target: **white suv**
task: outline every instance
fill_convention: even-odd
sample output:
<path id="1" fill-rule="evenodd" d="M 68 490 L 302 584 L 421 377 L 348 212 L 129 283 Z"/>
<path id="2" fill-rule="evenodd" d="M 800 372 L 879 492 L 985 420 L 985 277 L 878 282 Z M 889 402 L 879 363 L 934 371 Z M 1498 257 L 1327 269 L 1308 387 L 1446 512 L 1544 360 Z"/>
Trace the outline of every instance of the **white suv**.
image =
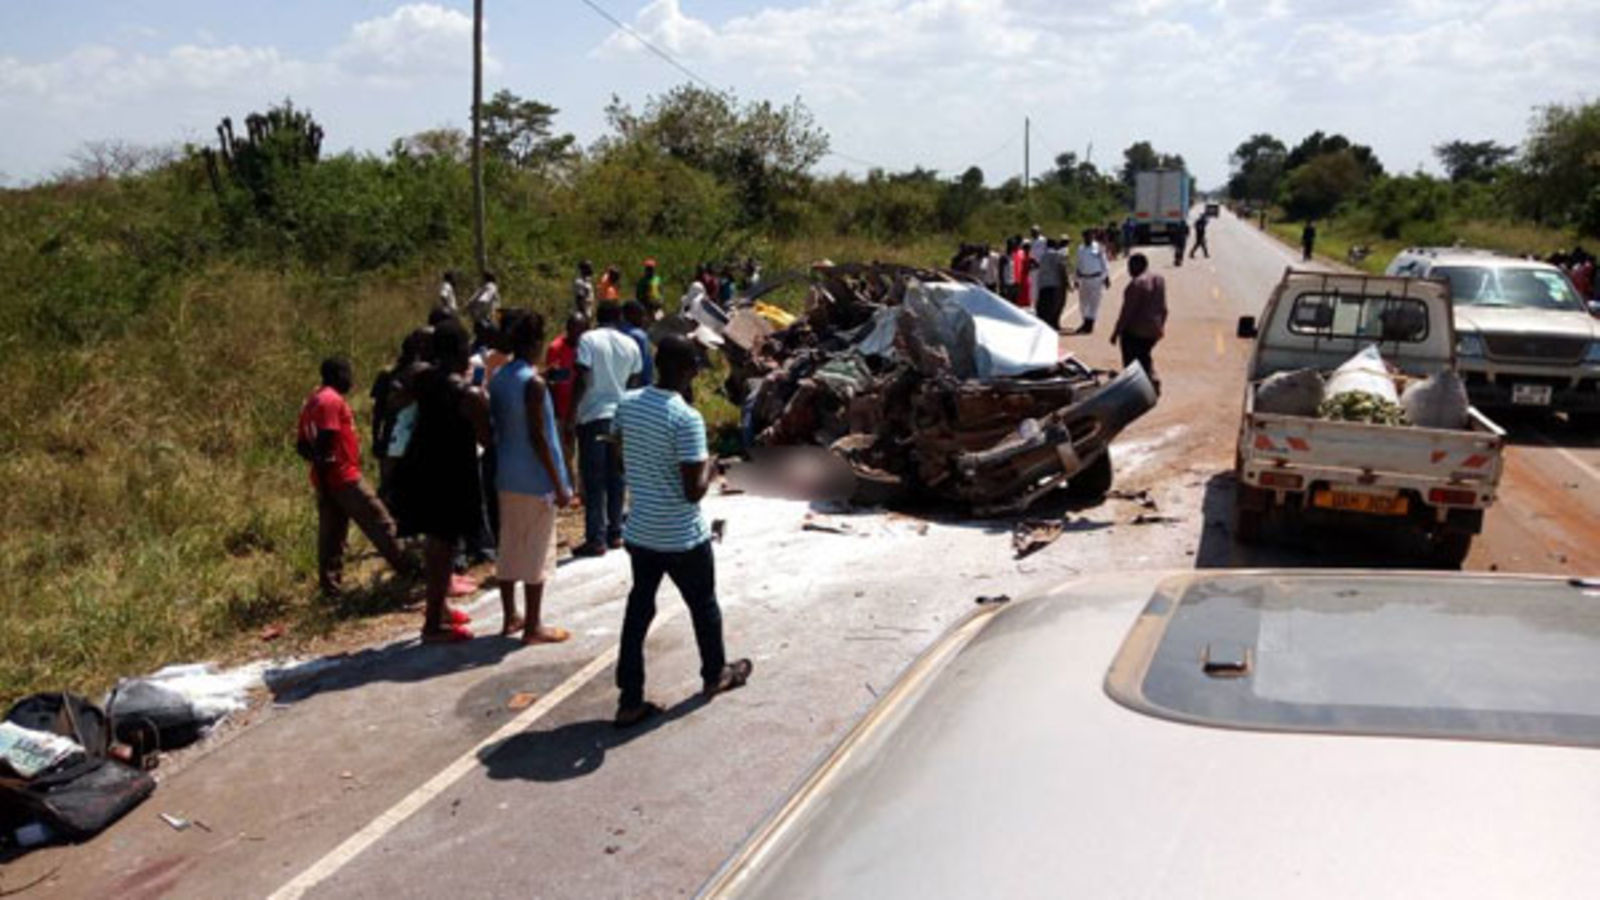
<path id="1" fill-rule="evenodd" d="M 1457 248 L 1410 248 L 1398 253 L 1385 274 L 1445 280 L 1450 285 L 1457 337 L 1458 364 L 1474 405 L 1483 408 L 1542 408 L 1565 411 L 1575 421 L 1600 422 L 1600 327 L 1562 270 L 1545 263 L 1502 256 L 1487 251 Z"/>

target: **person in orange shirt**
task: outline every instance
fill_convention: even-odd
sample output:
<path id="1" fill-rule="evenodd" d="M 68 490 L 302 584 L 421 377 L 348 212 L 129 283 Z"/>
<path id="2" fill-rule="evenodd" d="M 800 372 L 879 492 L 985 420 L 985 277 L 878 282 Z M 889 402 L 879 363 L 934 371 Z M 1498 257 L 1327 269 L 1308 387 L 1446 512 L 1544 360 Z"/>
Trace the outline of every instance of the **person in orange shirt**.
<path id="1" fill-rule="evenodd" d="M 610 265 L 602 275 L 598 286 L 599 300 L 603 302 L 615 302 L 620 300 L 621 271 L 616 265 Z"/>

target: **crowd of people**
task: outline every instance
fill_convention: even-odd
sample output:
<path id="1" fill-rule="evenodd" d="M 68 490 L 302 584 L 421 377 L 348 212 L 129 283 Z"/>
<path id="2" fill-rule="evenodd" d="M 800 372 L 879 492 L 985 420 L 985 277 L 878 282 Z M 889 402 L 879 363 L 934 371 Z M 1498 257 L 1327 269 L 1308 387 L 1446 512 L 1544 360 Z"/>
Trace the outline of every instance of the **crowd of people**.
<path id="1" fill-rule="evenodd" d="M 1596 278 L 1596 258 L 1580 245 L 1567 250 L 1558 251 L 1549 255 L 1545 260 L 1564 271 L 1583 300 L 1590 303 L 1600 302 L 1600 279 Z"/>
<path id="2" fill-rule="evenodd" d="M 742 685 L 753 670 L 749 659 L 727 661 L 715 585 L 711 530 L 698 506 L 713 475 L 704 422 L 692 404 L 692 384 L 700 365 L 700 353 L 687 338 L 670 335 L 653 344 L 645 329 L 660 308 L 662 283 L 653 261 L 647 259 L 632 300 L 620 301 L 620 268 L 612 266 L 595 281 L 591 264 L 581 263 L 564 329 L 547 343 L 544 315 L 531 310 L 505 307 L 491 272 L 464 305 L 457 302 L 458 275 L 445 272 L 426 325 L 406 336 L 395 362 L 374 379 L 371 451 L 380 464 L 376 491 L 362 477 L 361 446 L 348 400 L 356 379 L 348 360 L 332 357 L 322 363 L 321 384 L 304 402 L 297 425 L 297 450 L 308 462 L 318 510 L 318 579 L 324 593 L 340 592 L 348 526 L 354 521 L 396 573 L 424 581 L 425 599 L 421 638 L 426 644 L 471 641 L 470 614 L 448 602 L 479 587 L 463 573 L 474 562 L 494 561 L 503 611 L 501 634 L 529 645 L 565 642 L 571 633 L 544 621 L 544 599 L 556 569 L 558 512 L 582 503 L 585 538 L 572 554 L 580 559 L 626 549 L 634 575 L 624 617 L 617 669 L 618 725 L 632 725 L 660 711 L 644 694 L 643 646 L 662 578 L 673 579 L 690 610 L 707 697 Z M 714 297 L 725 297 L 735 281 L 731 269 L 702 266 L 695 284 Z M 745 279 L 759 278 L 758 266 L 745 264 Z"/>

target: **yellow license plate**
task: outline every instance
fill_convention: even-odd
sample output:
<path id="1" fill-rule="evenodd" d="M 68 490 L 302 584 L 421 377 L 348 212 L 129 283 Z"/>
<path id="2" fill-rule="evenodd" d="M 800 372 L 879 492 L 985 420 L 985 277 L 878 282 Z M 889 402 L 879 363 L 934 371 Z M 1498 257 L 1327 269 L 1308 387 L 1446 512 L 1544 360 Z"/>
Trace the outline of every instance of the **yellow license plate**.
<path id="1" fill-rule="evenodd" d="M 1316 491 L 1313 497 L 1313 505 L 1320 508 L 1377 515 L 1398 516 L 1408 514 L 1408 498 L 1401 496 L 1389 496 L 1359 492 L 1332 490 Z"/>

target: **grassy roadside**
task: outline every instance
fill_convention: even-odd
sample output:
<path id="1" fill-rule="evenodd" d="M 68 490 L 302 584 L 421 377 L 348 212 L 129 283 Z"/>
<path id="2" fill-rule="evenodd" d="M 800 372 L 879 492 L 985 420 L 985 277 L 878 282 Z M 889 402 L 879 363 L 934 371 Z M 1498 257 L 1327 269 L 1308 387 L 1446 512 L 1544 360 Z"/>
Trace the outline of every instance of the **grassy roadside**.
<path id="1" fill-rule="evenodd" d="M 417 599 L 416 588 L 390 580 L 357 530 L 351 529 L 350 595 L 334 603 L 315 597 L 315 508 L 303 465 L 289 445 L 294 418 L 325 354 L 344 353 L 354 362 L 358 385 L 350 398 L 364 442 L 370 434 L 367 387 L 431 305 L 436 268 L 429 263 L 357 277 L 334 277 L 292 267 L 276 270 L 234 263 L 211 263 L 178 279 L 114 333 L 84 347 L 23 340 L 24 330 L 0 339 L 0 476 L 10 496 L 0 507 L 0 576 L 10 589 L 0 596 L 0 706 L 32 691 L 69 689 L 97 695 L 119 676 L 143 673 L 168 663 L 323 650 L 340 639 L 359 640 L 372 626 Z M 960 237 L 932 235 L 892 247 L 858 237 L 758 243 L 771 276 L 823 258 L 943 264 Z M 565 309 L 566 275 L 530 267 L 501 276 L 507 303 L 555 313 Z M 739 411 L 716 391 L 712 372 L 697 399 L 712 429 L 736 426 Z M 628 261 L 654 250 L 632 241 L 607 257 Z M 268 646 L 257 635 L 267 625 L 285 625 L 285 636 Z M 367 458 L 368 480 L 376 482 L 375 464 Z M 674 272 L 693 264 L 672 258 Z"/>
<path id="2" fill-rule="evenodd" d="M 1472 221 L 1442 223 L 1441 227 L 1449 237 L 1445 244 L 1459 243 L 1464 246 L 1483 248 L 1511 255 L 1537 254 L 1541 257 L 1555 249 L 1573 246 L 1579 239 L 1575 232 L 1520 223 Z M 1354 267 L 1373 274 L 1381 274 L 1399 251 L 1415 243 L 1398 239 L 1386 239 L 1345 219 L 1336 218 L 1317 222 L 1316 255 L 1333 262 Z M 1292 247 L 1299 248 L 1302 222 L 1272 221 L 1268 226 L 1270 232 Z M 1364 245 L 1371 251 L 1362 262 L 1351 263 L 1348 258 L 1350 248 Z"/>

